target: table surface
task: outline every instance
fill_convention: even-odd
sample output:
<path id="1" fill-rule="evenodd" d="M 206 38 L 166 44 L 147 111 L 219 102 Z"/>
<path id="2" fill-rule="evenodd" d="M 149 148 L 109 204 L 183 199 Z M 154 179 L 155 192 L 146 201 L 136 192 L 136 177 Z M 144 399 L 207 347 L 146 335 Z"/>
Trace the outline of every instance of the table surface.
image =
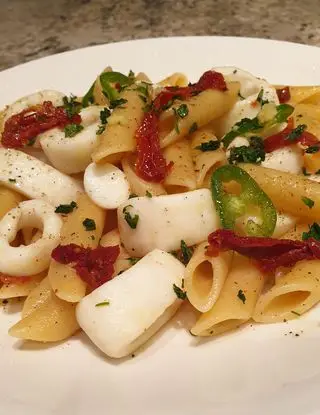
<path id="1" fill-rule="evenodd" d="M 131 39 L 165 36 L 214 35 L 245 36 L 277 39 L 316 45 L 320 45 L 320 27 L 319 22 L 320 0 L 305 0 L 301 1 L 283 0 L 191 0 L 119 0 L 115 1 L 105 0 L 0 0 L 0 70 L 44 56 L 86 46 Z"/>

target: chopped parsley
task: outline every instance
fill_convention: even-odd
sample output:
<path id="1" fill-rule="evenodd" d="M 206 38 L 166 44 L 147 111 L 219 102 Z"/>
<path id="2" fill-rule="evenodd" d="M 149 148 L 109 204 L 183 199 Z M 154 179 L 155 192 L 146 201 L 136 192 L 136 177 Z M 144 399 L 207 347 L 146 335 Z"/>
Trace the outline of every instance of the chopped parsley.
<path id="1" fill-rule="evenodd" d="M 203 152 L 214 151 L 220 148 L 221 142 L 218 140 L 210 140 L 207 142 L 201 143 L 200 145 L 195 147 L 197 149 Z"/>
<path id="2" fill-rule="evenodd" d="M 311 209 L 311 207 L 312 209 L 315 203 L 313 200 L 307 197 L 303 197 L 305 196 L 301 197 L 302 202 L 308 207 Z"/>
<path id="3" fill-rule="evenodd" d="M 73 201 L 69 204 L 60 204 L 60 205 L 56 207 L 55 212 L 56 213 L 66 214 L 71 213 L 76 207 L 77 209 L 77 203 Z"/>
<path id="4" fill-rule="evenodd" d="M 111 114 L 110 110 L 106 107 L 104 109 L 100 111 L 100 118 L 101 124 L 100 124 L 96 133 L 97 135 L 101 135 L 104 131 L 106 127 L 107 121 L 108 118 Z"/>
<path id="5" fill-rule="evenodd" d="M 319 152 L 320 148 L 319 146 L 309 146 L 305 151 L 305 153 L 312 154 Z"/>
<path id="6" fill-rule="evenodd" d="M 36 138 L 33 138 L 29 139 L 29 140 L 27 144 L 27 146 L 31 146 L 30 147 L 34 145 L 36 141 Z"/>
<path id="7" fill-rule="evenodd" d="M 133 207 L 132 205 L 127 205 L 127 206 L 123 208 L 124 217 L 129 226 L 133 229 L 136 229 L 139 219 L 139 215 L 135 214 L 133 217 L 128 211 L 128 208 Z"/>
<path id="8" fill-rule="evenodd" d="M 304 124 L 300 124 L 290 132 L 286 138 L 287 139 L 290 141 L 295 141 L 300 138 L 302 134 L 305 130 L 307 127 L 308 126 Z"/>
<path id="9" fill-rule="evenodd" d="M 116 106 L 121 105 L 116 103 L 122 99 L 119 99 L 119 92 L 129 86 L 133 84 L 134 78 L 130 76 L 127 76 L 119 72 L 109 71 L 111 72 L 103 72 L 99 77 L 102 90 L 103 94 L 107 97 L 111 105 L 112 101 L 114 106 L 110 108 L 115 108 Z"/>
<path id="10" fill-rule="evenodd" d="M 9 178 L 8 181 L 12 183 L 16 183 L 16 179 Z"/>
<path id="11" fill-rule="evenodd" d="M 111 101 L 110 104 L 110 108 L 112 109 L 116 109 L 114 108 L 119 107 L 127 103 L 128 102 L 127 99 L 121 98 L 120 99 L 116 99 Z"/>
<path id="12" fill-rule="evenodd" d="M 147 103 L 149 96 L 149 89 L 148 84 L 147 84 L 143 82 L 136 88 L 137 90 L 140 94 L 139 96 L 141 100 L 145 103 Z"/>
<path id="13" fill-rule="evenodd" d="M 277 124 L 280 123 L 285 122 L 292 113 L 293 113 L 294 109 L 295 108 L 290 105 L 286 104 L 281 104 L 276 107 L 277 112 L 275 116 L 271 121 L 271 125 Z"/>
<path id="14" fill-rule="evenodd" d="M 176 110 L 176 114 L 181 118 L 185 118 L 188 115 L 189 111 L 188 106 L 185 104 L 181 104 Z"/>
<path id="15" fill-rule="evenodd" d="M 187 245 L 184 240 L 181 240 L 180 246 L 181 252 L 181 257 L 183 264 L 187 265 L 189 262 L 191 258 L 193 253 L 193 249 L 187 246 Z"/>
<path id="16" fill-rule="evenodd" d="M 312 238 L 316 240 L 320 241 L 320 225 L 314 222 L 311 226 L 309 224 L 309 231 L 307 232 L 303 232 L 302 235 L 302 240 L 306 240 Z"/>
<path id="17" fill-rule="evenodd" d="M 173 284 L 173 289 L 176 295 L 179 299 L 183 300 L 187 299 L 187 294 L 183 289 L 179 287 L 175 284 Z"/>
<path id="18" fill-rule="evenodd" d="M 244 118 L 238 122 L 232 127 L 231 131 L 226 134 L 223 138 L 222 140 L 225 148 L 229 146 L 229 145 L 234 139 L 235 138 L 240 135 L 246 135 L 244 134 L 255 132 L 263 128 L 263 126 L 260 122 L 258 118 L 259 117 L 256 117 L 252 119 L 246 118 Z"/>
<path id="19" fill-rule="evenodd" d="M 301 314 L 293 310 L 292 309 L 291 313 L 297 316 L 301 316 Z"/>
<path id="20" fill-rule="evenodd" d="M 191 126 L 189 130 L 189 134 L 191 134 L 195 132 L 196 130 L 197 132 L 198 126 L 196 122 L 194 122 Z"/>
<path id="21" fill-rule="evenodd" d="M 245 98 L 245 97 L 242 96 L 240 92 L 240 90 L 238 93 L 238 97 L 242 100 L 246 99 Z"/>
<path id="22" fill-rule="evenodd" d="M 110 304 L 111 303 L 107 300 L 96 304 L 95 303 L 95 307 L 109 306 Z"/>
<path id="23" fill-rule="evenodd" d="M 131 193 L 129 196 L 129 199 L 138 197 L 139 196 L 135 193 Z"/>
<path id="24" fill-rule="evenodd" d="M 141 258 L 130 257 L 132 258 L 128 258 L 128 260 L 130 264 L 131 265 L 135 265 L 140 259 Z"/>
<path id="25" fill-rule="evenodd" d="M 246 163 L 253 163 L 258 164 L 265 160 L 265 153 L 264 146 L 262 138 L 254 136 L 249 138 L 250 146 L 245 146 L 233 147 L 230 149 L 229 164 L 235 164 L 243 162 Z"/>
<path id="26" fill-rule="evenodd" d="M 244 305 L 246 301 L 246 297 L 243 291 L 243 290 L 240 289 L 238 292 L 237 296 L 243 303 Z"/>
<path id="27" fill-rule="evenodd" d="M 73 137 L 75 136 L 85 128 L 80 124 L 67 124 L 64 129 L 65 137 Z"/>
<path id="28" fill-rule="evenodd" d="M 64 96 L 63 99 L 63 107 L 65 110 L 67 114 L 68 118 L 72 118 L 72 117 L 80 112 L 82 108 L 82 104 L 80 102 L 76 101 L 77 97 L 73 95 L 71 95 L 69 99 L 67 96 Z"/>
<path id="29" fill-rule="evenodd" d="M 89 218 L 86 218 L 82 223 L 86 230 L 87 231 L 92 231 L 96 229 L 96 225 L 94 220 Z"/>
<path id="30" fill-rule="evenodd" d="M 151 193 L 147 190 L 146 192 L 146 196 L 149 198 L 152 198 L 153 197 Z"/>
<path id="31" fill-rule="evenodd" d="M 264 89 L 262 88 L 259 93 L 256 100 L 260 105 L 261 103 L 261 107 L 262 106 L 266 104 L 270 102 L 269 101 L 264 99 L 263 100 Z"/>

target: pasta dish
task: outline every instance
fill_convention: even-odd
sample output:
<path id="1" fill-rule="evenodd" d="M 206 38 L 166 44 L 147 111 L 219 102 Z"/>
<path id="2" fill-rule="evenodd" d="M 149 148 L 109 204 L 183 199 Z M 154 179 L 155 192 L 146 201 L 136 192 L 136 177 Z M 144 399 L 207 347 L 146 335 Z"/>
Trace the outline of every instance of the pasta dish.
<path id="1" fill-rule="evenodd" d="M 69 96 L 54 90 L 43 90 L 21 98 L 5 107 L 0 114 L 0 299 L 24 298 L 21 319 L 9 329 L 9 336 L 43 343 L 62 341 L 82 330 L 101 351 L 114 359 L 130 355 L 160 329 L 175 313 L 183 302 L 189 302 L 199 317 L 189 333 L 201 337 L 215 336 L 236 329 L 249 321 L 261 323 L 285 322 L 300 317 L 320 301 L 320 226 L 317 222 L 320 216 L 320 86 L 273 85 L 241 69 L 233 67 L 214 68 L 203 73 L 197 82 L 191 83 L 184 74 L 175 73 L 155 84 L 143 73 L 125 75 L 108 67 L 97 78 L 84 96 Z"/>

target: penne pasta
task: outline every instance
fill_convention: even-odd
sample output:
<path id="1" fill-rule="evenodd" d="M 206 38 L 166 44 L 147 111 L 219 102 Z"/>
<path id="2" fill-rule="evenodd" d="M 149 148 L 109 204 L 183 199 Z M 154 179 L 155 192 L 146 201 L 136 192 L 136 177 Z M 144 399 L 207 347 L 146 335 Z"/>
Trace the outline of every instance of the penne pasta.
<path id="1" fill-rule="evenodd" d="M 175 104 L 161 115 L 160 120 L 160 141 L 161 147 L 167 147 L 190 133 L 196 125 L 199 128 L 207 124 L 211 121 L 220 117 L 230 109 L 235 102 L 239 89 L 239 83 L 229 83 L 227 91 L 223 92 L 213 89 L 207 90 L 191 98 L 182 104 L 187 105 L 188 113 L 183 119 L 179 117 L 176 112 L 179 107 L 182 103 Z"/>
<path id="2" fill-rule="evenodd" d="M 124 103 L 116 108 L 108 119 L 108 123 L 104 132 L 101 134 L 98 146 L 92 155 L 93 161 L 97 163 L 102 161 L 111 163 L 112 164 L 119 162 L 125 153 L 134 151 L 136 148 L 136 144 L 135 133 L 141 122 L 144 114 L 143 109 L 145 105 L 140 96 L 138 91 L 133 88 L 124 90 L 120 95 L 120 98 L 124 100 Z"/>
<path id="3" fill-rule="evenodd" d="M 0 186 L 0 219 L 2 219 L 6 214 L 8 212 L 12 209 L 18 206 L 18 204 L 24 200 L 24 197 L 19 193 L 14 190 L 7 188 L 4 186 Z"/>
<path id="4" fill-rule="evenodd" d="M 301 103 L 296 106 L 293 115 L 295 125 L 299 125 L 304 124 L 307 126 L 308 131 L 318 137 L 320 136 L 320 110 L 319 105 L 307 104 Z"/>
<path id="5" fill-rule="evenodd" d="M 134 164 L 134 159 L 129 156 L 122 158 L 122 167 L 128 181 L 130 185 L 131 193 L 138 196 L 144 196 L 149 193 L 153 196 L 156 196 L 166 194 L 166 191 L 163 185 L 160 183 L 147 182 L 138 176 L 135 171 Z"/>
<path id="6" fill-rule="evenodd" d="M 290 97 L 289 104 L 296 106 L 301 103 L 307 103 L 318 104 L 319 97 L 320 93 L 320 86 L 290 86 Z"/>
<path id="7" fill-rule="evenodd" d="M 191 152 L 195 168 L 196 178 L 196 182 L 197 188 L 210 187 L 210 181 L 212 173 L 215 169 L 227 163 L 226 153 L 220 148 L 213 151 L 206 151 L 204 152 L 197 148 L 203 144 L 216 139 L 212 126 L 208 125 L 198 130 L 191 135 Z"/>
<path id="8" fill-rule="evenodd" d="M 241 168 L 248 172 L 258 184 L 269 196 L 277 208 L 282 211 L 293 215 L 307 218 L 313 220 L 317 220 L 320 215 L 320 187 L 318 183 L 309 180 L 303 176 L 279 171 L 250 164 L 242 164 Z M 308 207 L 304 202 L 304 198 L 310 198 L 314 203 L 312 208 Z"/>
<path id="9" fill-rule="evenodd" d="M 186 290 L 189 301 L 196 309 L 203 313 L 210 310 L 218 299 L 228 273 L 232 257 L 232 253 L 227 251 L 222 253 L 215 257 L 206 256 L 206 250 L 208 245 L 205 241 L 197 247 L 192 256 L 186 268 L 184 282 L 184 286 Z"/>
<path id="10" fill-rule="evenodd" d="M 50 283 L 48 276 L 46 276 L 28 295 L 24 303 L 22 311 L 22 318 L 26 317 L 32 313 L 42 305 L 47 302 L 50 296 L 52 291 Z"/>
<path id="11" fill-rule="evenodd" d="M 46 272 L 30 277 L 27 281 L 19 282 L 4 283 L 0 289 L 0 299 L 6 299 L 20 297 L 26 297 L 36 288 L 46 275 Z"/>
<path id="12" fill-rule="evenodd" d="M 168 86 L 175 86 L 184 87 L 188 85 L 188 78 L 182 73 L 177 72 L 170 75 L 164 79 L 159 82 L 158 81 L 158 85 L 165 87 Z"/>
<path id="13" fill-rule="evenodd" d="M 86 247 L 95 248 L 98 244 L 103 230 L 105 215 L 105 211 L 94 204 L 86 194 L 82 194 L 77 201 L 77 208 L 73 212 L 68 214 L 64 221 L 61 231 L 61 245 L 74 244 Z M 81 298 L 85 296 L 86 290 L 86 283 L 79 277 L 74 269 L 69 265 L 59 263 L 52 259 L 49 268 L 48 275 L 52 289 L 58 298 L 71 302 L 78 302 Z M 86 219 L 90 219 L 94 221 L 95 225 L 95 229 L 91 230 L 87 230 L 83 223 Z"/>
<path id="14" fill-rule="evenodd" d="M 193 190 L 196 188 L 196 180 L 194 168 L 191 156 L 190 146 L 188 141 L 184 140 L 175 143 L 165 148 L 164 155 L 168 165 L 172 164 L 172 165 L 164 181 L 163 185 L 168 194 L 176 193 L 180 193 Z"/>
<path id="15" fill-rule="evenodd" d="M 195 326 L 190 330 L 192 334 L 198 336 L 214 336 L 234 329 L 246 322 L 251 318 L 256 304 L 264 284 L 264 277 L 248 258 L 235 254 L 232 261 L 231 269 L 228 275 L 219 297 L 214 306 L 207 312 L 201 315 Z"/>

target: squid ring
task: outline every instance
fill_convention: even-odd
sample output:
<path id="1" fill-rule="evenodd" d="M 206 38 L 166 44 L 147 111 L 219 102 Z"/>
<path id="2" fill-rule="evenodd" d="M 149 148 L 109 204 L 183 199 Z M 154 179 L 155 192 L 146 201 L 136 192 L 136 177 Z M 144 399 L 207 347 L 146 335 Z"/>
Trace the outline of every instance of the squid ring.
<path id="1" fill-rule="evenodd" d="M 10 211 L 4 216 L 0 222 L 0 272 L 6 274 L 14 276 L 31 276 L 40 273 L 48 268 L 51 258 L 51 252 L 60 243 L 60 232 L 62 225 L 62 220 L 49 203 L 41 200 L 30 200 L 22 202 L 15 208 Z M 42 236 L 36 241 L 27 246 L 23 245 L 16 247 L 9 245 L 15 238 L 18 231 L 25 227 L 37 228 L 42 230 Z"/>

